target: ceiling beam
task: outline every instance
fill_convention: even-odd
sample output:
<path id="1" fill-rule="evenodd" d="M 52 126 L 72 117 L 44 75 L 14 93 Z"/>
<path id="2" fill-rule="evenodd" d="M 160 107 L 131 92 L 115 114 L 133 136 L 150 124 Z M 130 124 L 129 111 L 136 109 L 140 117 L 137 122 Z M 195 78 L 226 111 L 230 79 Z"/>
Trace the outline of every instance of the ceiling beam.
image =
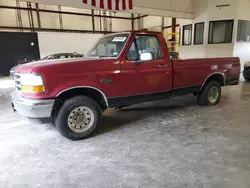
<path id="1" fill-rule="evenodd" d="M 95 31 L 95 32 L 92 30 L 78 30 L 66 29 L 62 29 L 46 28 L 31 28 L 33 29 L 35 30 L 33 31 L 46 31 L 61 32 L 79 33 L 94 33 L 92 32 L 96 33 L 105 34 L 111 33 L 113 32 L 105 31 Z M 6 26 L 0 26 L 0 29 L 14 30 L 17 29 L 15 30 L 19 30 L 21 29 L 30 31 L 31 27 L 22 27 Z"/>
<path id="2" fill-rule="evenodd" d="M 131 18 L 129 17 L 114 16 L 102 15 L 94 14 L 94 17 L 98 17 L 109 18 L 118 19 L 131 20 Z M 73 15 L 86 16 L 92 17 L 93 16 L 92 14 L 82 13 L 73 12 L 61 11 L 60 13 L 63 14 Z M 21 7 L 7 6 L 0 5 L 0 10 L 1 8 L 4 9 L 13 9 L 18 10 L 16 9 L 23 10 L 28 10 L 26 7 Z M 39 12 L 55 13 L 59 13 L 58 11 L 53 10 L 39 9 Z M 37 9 L 31 8 L 30 10 L 35 11 L 37 11 Z"/>

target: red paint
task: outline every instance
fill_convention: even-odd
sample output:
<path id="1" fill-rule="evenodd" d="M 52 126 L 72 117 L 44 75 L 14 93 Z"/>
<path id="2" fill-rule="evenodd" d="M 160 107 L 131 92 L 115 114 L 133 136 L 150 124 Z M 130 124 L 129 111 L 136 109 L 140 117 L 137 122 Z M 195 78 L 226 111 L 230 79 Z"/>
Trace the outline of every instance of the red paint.
<path id="1" fill-rule="evenodd" d="M 88 86 L 96 88 L 104 93 L 107 98 L 153 93 L 165 91 L 170 91 L 173 89 L 202 85 L 209 76 L 214 73 L 223 74 L 225 70 L 229 70 L 225 74 L 225 78 L 228 79 L 239 76 L 240 72 L 240 63 L 239 58 L 210 58 L 198 59 L 176 60 L 171 61 L 165 39 L 161 33 L 145 31 L 132 31 L 127 43 L 121 53 L 119 58 L 115 59 L 103 59 L 53 60 L 36 62 L 27 64 L 17 67 L 16 72 L 32 72 L 41 73 L 44 77 L 46 88 L 46 93 L 40 94 L 23 94 L 24 97 L 41 99 L 50 98 L 55 98 L 61 92 L 72 87 L 83 86 Z M 126 55 L 129 48 L 137 34 L 145 34 L 156 35 L 159 39 L 161 47 L 161 51 L 163 58 L 162 60 L 154 60 L 142 63 L 141 64 L 129 61 L 126 61 Z M 107 78 L 112 79 L 112 84 L 103 84 L 100 80 Z M 211 70 L 211 65 L 217 65 L 217 70 Z M 160 68 L 159 65 L 169 65 L 164 68 Z"/>
<path id="2" fill-rule="evenodd" d="M 132 9 L 133 7 L 133 0 L 100 0 L 100 4 L 97 5 L 97 1 L 95 0 L 91 0 L 89 3 L 88 0 L 83 0 L 82 2 L 86 4 L 90 4 L 90 5 L 102 8 L 105 8 L 105 4 L 107 7 L 107 9 L 112 10 L 120 10 L 119 3 L 121 1 L 122 1 L 122 5 L 121 9 L 123 10 Z M 115 1 L 115 7 L 112 7 L 112 1 Z M 126 6 L 127 2 L 128 2 L 128 6 L 127 8 L 127 4 Z"/>
<path id="3" fill-rule="evenodd" d="M 115 0 L 115 9 L 118 10 L 119 10 L 119 0 Z"/>
<path id="4" fill-rule="evenodd" d="M 100 0 L 100 8 L 104 8 L 104 0 Z"/>
<path id="5" fill-rule="evenodd" d="M 129 9 L 132 9 L 133 8 L 133 4 L 132 0 L 129 0 Z"/>
<path id="6" fill-rule="evenodd" d="M 111 10 L 112 8 L 112 0 L 108 0 L 108 9 Z"/>
<path id="7" fill-rule="evenodd" d="M 125 10 L 126 10 L 126 0 L 122 0 L 122 9 Z"/>

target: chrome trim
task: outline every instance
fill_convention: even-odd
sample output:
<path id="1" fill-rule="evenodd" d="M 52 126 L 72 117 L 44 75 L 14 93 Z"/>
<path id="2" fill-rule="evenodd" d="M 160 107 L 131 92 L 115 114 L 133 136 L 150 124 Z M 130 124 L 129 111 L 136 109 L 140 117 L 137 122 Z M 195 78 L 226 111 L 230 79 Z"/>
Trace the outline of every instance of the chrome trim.
<path id="1" fill-rule="evenodd" d="M 63 90 L 56 95 L 56 97 L 57 97 L 63 93 L 70 90 L 74 89 L 83 88 L 88 88 L 93 89 L 97 91 L 102 94 L 103 97 L 107 106 L 108 107 L 109 107 L 107 98 L 104 93 L 100 90 L 94 87 L 90 86 L 74 86 L 76 87 L 71 87 Z"/>
<path id="2" fill-rule="evenodd" d="M 36 99 L 30 99 L 22 97 L 18 91 L 15 91 L 11 93 L 11 99 L 14 109 L 15 110 L 21 115 L 25 117 L 32 118 L 49 118 L 51 115 L 52 110 L 55 100 L 53 99 L 40 100 Z"/>
<path id="3" fill-rule="evenodd" d="M 19 73 L 15 73 L 14 71 L 13 76 L 13 77 L 15 84 L 15 86 L 16 90 L 21 91 L 21 86 L 20 79 L 21 81 L 20 77 L 20 74 Z"/>
<path id="4" fill-rule="evenodd" d="M 216 72 L 212 73 L 206 78 L 201 87 L 201 90 L 203 88 L 206 82 L 212 75 L 219 74 L 223 76 L 224 80 L 224 85 L 226 85 L 226 81 L 224 73 L 219 72 Z"/>

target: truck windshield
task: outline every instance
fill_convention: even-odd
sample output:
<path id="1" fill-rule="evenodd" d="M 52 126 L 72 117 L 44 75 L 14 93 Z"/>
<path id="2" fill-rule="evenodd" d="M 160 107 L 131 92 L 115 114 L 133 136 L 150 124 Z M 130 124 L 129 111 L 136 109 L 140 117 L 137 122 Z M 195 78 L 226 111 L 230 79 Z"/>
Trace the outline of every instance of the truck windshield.
<path id="1" fill-rule="evenodd" d="M 101 38 L 97 43 L 90 51 L 87 55 L 87 57 L 101 57 L 99 58 L 106 57 L 118 57 L 127 41 L 129 34 L 125 33 L 127 34 L 120 34 L 108 36 Z"/>

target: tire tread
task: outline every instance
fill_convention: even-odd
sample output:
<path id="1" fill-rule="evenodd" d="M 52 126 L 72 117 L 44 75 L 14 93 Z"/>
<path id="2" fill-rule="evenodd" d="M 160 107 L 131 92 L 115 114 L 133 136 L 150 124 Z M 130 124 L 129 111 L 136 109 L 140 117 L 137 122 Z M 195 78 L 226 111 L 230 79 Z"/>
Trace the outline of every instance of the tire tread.
<path id="1" fill-rule="evenodd" d="M 202 89 L 202 91 L 198 94 L 197 101 L 199 105 L 209 106 L 218 104 L 220 100 L 221 96 L 221 85 L 218 81 L 212 80 L 205 84 L 205 85 Z M 208 101 L 208 93 L 209 89 L 213 86 L 215 86 L 219 87 L 219 95 L 218 100 L 214 103 L 213 104 Z"/>
<path id="2" fill-rule="evenodd" d="M 71 140 L 79 140 L 84 139 L 89 137 L 96 131 L 99 126 L 100 122 L 100 118 L 102 111 L 100 105 L 90 98 L 86 96 L 77 96 L 72 98 L 71 98 L 64 102 L 57 115 L 55 124 L 60 133 L 65 137 Z M 76 133 L 71 130 L 68 126 L 67 119 L 70 112 L 71 107 L 72 109 L 77 107 L 77 105 L 84 105 L 91 108 L 93 111 L 95 115 L 95 121 L 93 125 L 90 129 L 83 133 Z"/>

